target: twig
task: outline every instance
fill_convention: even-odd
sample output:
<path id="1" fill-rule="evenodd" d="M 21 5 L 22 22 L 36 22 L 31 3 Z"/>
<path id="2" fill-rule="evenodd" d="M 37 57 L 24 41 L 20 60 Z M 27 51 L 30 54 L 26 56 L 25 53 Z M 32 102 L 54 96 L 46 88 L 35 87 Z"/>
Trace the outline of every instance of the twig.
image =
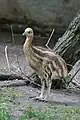
<path id="1" fill-rule="evenodd" d="M 9 73 L 10 71 L 10 66 L 8 57 L 8 53 L 7 50 L 8 46 L 6 46 L 5 49 L 5 55 L 8 67 Z"/>
<path id="2" fill-rule="evenodd" d="M 9 73 L 10 71 L 10 66 L 8 56 L 8 51 L 7 53 L 8 46 L 6 46 L 5 49 L 5 55 L 8 67 Z M 12 25 L 11 26 L 11 30 L 12 36 L 13 44 L 15 44 L 14 37 L 14 35 Z"/>
<path id="3" fill-rule="evenodd" d="M 20 71 L 20 69 L 13 64 L 11 65 L 16 69 L 18 70 L 16 71 Z"/>
<path id="4" fill-rule="evenodd" d="M 49 49 L 50 49 L 48 45 L 50 41 L 55 29 L 53 29 L 51 34 L 45 46 Z"/>
<path id="5" fill-rule="evenodd" d="M 11 24 L 11 31 L 13 43 L 15 45 L 14 35 L 13 30 L 13 26 Z"/>
<path id="6" fill-rule="evenodd" d="M 76 86 L 78 86 L 76 87 L 80 89 L 80 83 L 79 85 L 76 81 L 72 81 L 72 85 L 73 84 Z"/>
<path id="7" fill-rule="evenodd" d="M 73 65 L 67 63 L 67 66 L 73 67 Z"/>
<path id="8" fill-rule="evenodd" d="M 18 55 L 16 55 L 17 63 L 18 63 L 19 71 L 21 71 L 21 74 L 23 74 L 23 72 L 20 66 L 19 59 L 18 60 Z"/>
<path id="9" fill-rule="evenodd" d="M 79 68 L 75 73 L 70 79 L 68 85 L 71 83 L 75 85 L 80 89 L 80 83 L 79 85 L 76 81 L 72 81 L 73 79 L 80 70 Z M 71 76 L 70 72 L 68 75 L 69 76 Z"/>

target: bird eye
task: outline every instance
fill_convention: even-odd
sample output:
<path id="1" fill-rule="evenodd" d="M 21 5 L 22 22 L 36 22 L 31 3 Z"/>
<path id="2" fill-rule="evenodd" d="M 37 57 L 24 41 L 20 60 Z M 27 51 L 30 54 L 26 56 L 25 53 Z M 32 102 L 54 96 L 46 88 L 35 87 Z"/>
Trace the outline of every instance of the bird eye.
<path id="1" fill-rule="evenodd" d="M 30 34 L 30 30 L 28 33 Z"/>

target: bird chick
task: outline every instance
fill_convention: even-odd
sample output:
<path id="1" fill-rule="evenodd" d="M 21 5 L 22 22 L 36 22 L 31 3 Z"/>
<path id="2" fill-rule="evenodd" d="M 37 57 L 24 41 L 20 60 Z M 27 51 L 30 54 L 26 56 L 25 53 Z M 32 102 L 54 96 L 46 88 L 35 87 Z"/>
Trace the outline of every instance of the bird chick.
<path id="1" fill-rule="evenodd" d="M 26 58 L 28 61 L 28 62 L 32 69 L 34 69 L 36 73 L 39 77 L 41 80 L 42 87 L 41 89 L 41 93 L 39 97 L 36 98 L 38 98 L 42 100 L 42 99 L 46 99 L 49 95 L 51 87 L 52 81 L 53 80 L 57 78 L 58 79 L 66 77 L 68 74 L 66 62 L 58 55 L 53 52 L 53 51 L 46 48 L 41 47 L 37 46 L 34 46 L 32 43 L 34 35 L 33 30 L 30 28 L 26 28 L 23 34 L 21 34 L 26 36 L 26 38 L 23 48 L 24 54 Z M 45 98 L 44 95 L 45 83 L 47 87 L 47 92 Z"/>

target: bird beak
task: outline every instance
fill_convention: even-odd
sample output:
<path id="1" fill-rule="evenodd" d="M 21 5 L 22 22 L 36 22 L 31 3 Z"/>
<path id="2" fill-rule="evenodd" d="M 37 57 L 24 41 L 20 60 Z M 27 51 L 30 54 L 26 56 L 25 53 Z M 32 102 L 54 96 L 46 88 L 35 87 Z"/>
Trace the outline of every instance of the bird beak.
<path id="1" fill-rule="evenodd" d="M 26 35 L 25 31 L 22 35 L 25 36 L 26 36 Z"/>

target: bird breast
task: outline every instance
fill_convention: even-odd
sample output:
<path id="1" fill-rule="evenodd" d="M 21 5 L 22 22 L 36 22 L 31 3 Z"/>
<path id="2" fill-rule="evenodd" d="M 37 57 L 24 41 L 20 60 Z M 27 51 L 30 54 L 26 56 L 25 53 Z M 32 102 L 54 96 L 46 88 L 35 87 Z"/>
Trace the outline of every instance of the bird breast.
<path id="1" fill-rule="evenodd" d="M 67 69 L 65 61 L 58 55 L 57 55 L 53 52 L 45 49 L 39 48 L 36 47 L 31 45 L 30 43 L 26 44 L 26 41 L 23 48 L 25 56 L 28 61 L 28 62 L 32 69 L 34 69 L 39 76 L 44 78 L 44 74 L 46 76 L 50 76 L 54 77 L 55 76 L 66 77 L 67 75 Z"/>
<path id="2" fill-rule="evenodd" d="M 32 49 L 32 47 L 28 48 L 24 47 L 26 48 L 22 48 L 24 49 L 24 54 L 26 58 L 27 59 L 30 66 L 30 67 L 38 73 L 42 70 L 39 69 L 41 69 L 42 65 L 42 59 L 35 53 L 34 52 Z"/>

